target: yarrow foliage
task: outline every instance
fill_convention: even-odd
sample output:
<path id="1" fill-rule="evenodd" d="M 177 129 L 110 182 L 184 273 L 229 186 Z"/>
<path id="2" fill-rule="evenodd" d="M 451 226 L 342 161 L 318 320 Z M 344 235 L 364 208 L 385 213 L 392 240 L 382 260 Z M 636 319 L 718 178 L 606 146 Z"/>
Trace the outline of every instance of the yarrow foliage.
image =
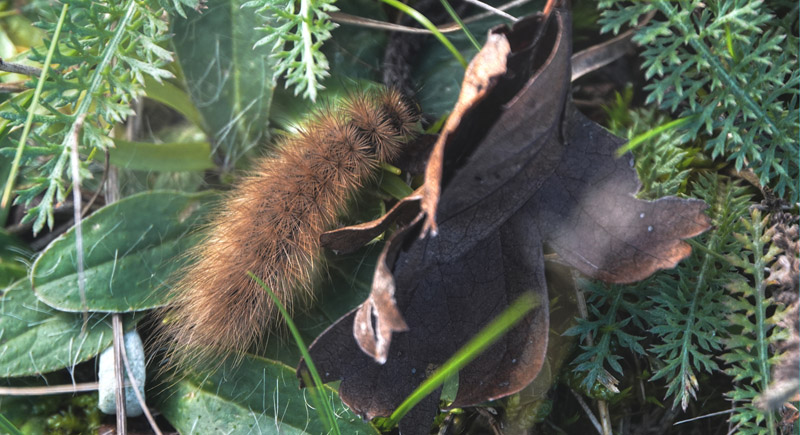
<path id="1" fill-rule="evenodd" d="M 318 91 L 323 88 L 321 81 L 328 76 L 329 63 L 321 50 L 323 42 L 331 38 L 331 32 L 336 26 L 330 19 L 328 12 L 337 11 L 333 0 L 300 0 L 298 10 L 294 1 L 268 0 L 253 0 L 245 3 L 242 7 L 253 7 L 264 19 L 266 24 L 259 29 L 267 34 L 256 43 L 256 47 L 270 43 L 275 61 L 275 78 L 284 78 L 286 88 L 294 87 L 295 95 L 301 94 L 314 102 Z"/>
<path id="2" fill-rule="evenodd" d="M 737 169 L 749 168 L 756 174 L 766 198 L 773 192 L 795 204 L 798 197 L 798 124 L 797 17 L 777 19 L 767 6 L 791 10 L 795 3 L 748 0 L 630 2 L 601 0 L 603 31 L 619 31 L 623 25 L 636 25 L 647 17 L 651 20 L 636 32 L 634 40 L 640 44 L 649 94 L 647 103 L 656 103 L 654 107 L 629 110 L 631 95 L 620 96 L 609 110 L 612 130 L 631 138 L 670 121 L 670 117 L 681 117 L 685 122 L 652 137 L 633 150 L 642 186 L 639 197 L 655 198 L 668 194 L 687 195 L 705 200 L 714 228 L 692 241 L 693 253 L 673 270 L 661 272 L 634 286 L 609 286 L 593 283 L 580 286 L 592 307 L 571 333 L 595 339 L 584 346 L 572 364 L 584 374 L 583 387 L 616 381 L 611 374 L 625 376 L 619 353 L 622 349 L 651 361 L 649 381 L 665 387 L 665 399 L 686 411 L 694 400 L 706 402 L 715 394 L 703 382 L 711 376 L 730 375 L 731 383 L 724 395 L 735 402 L 729 420 L 736 433 L 776 433 L 778 419 L 771 409 L 758 408 L 759 398 L 766 394 L 773 369 L 782 357 L 775 352 L 787 334 L 779 324 L 784 309 L 773 295 L 780 275 L 764 275 L 777 262 L 773 233 L 753 202 L 754 188 L 706 170 L 708 161 L 722 157 L 734 163 Z"/>
<path id="3" fill-rule="evenodd" d="M 163 66 L 172 61 L 171 53 L 162 47 L 167 38 L 168 28 L 162 16 L 163 10 L 143 1 L 129 0 L 125 2 L 77 0 L 65 0 L 68 14 L 55 48 L 52 64 L 57 66 L 49 75 L 44 87 L 39 105 L 43 110 L 36 116 L 31 134 L 33 144 L 26 147 L 23 163 L 38 159 L 38 171 L 27 179 L 27 187 L 20 191 L 17 202 L 28 204 L 44 191 L 41 202 L 29 210 L 26 220 L 34 220 L 34 232 L 39 232 L 46 223 L 52 228 L 54 203 L 63 201 L 66 193 L 65 172 L 70 150 L 69 140 L 80 133 L 80 150 L 87 155 L 95 149 L 105 150 L 112 144 L 108 134 L 114 124 L 122 122 L 132 113 L 131 102 L 143 93 L 144 76 L 149 76 L 158 80 L 172 76 Z M 12 110 L 0 112 L 1 116 L 9 121 L 1 133 L 9 136 L 26 121 L 28 107 L 12 104 Z M 44 16 L 40 25 L 50 36 L 54 33 L 58 15 Z M 46 57 L 41 51 L 33 49 L 31 59 L 42 63 Z M 78 119 L 85 119 L 79 131 Z M 82 174 L 88 175 L 84 164 Z M 45 39 L 45 46 L 52 42 Z"/>
<path id="4" fill-rule="evenodd" d="M 762 0 L 721 0 L 712 2 L 697 0 L 669 0 L 639 1 L 603 0 L 598 3 L 602 11 L 602 31 L 618 32 L 623 25 L 635 25 L 648 14 L 655 13 L 652 19 L 635 34 L 634 41 L 642 46 L 643 66 L 646 78 L 653 81 L 645 89 L 649 91 L 648 102 L 656 102 L 663 108 L 690 121 L 683 125 L 683 140 L 704 139 L 706 149 L 711 151 L 713 157 L 723 156 L 735 162 L 737 169 L 752 167 L 761 182 L 792 202 L 798 202 L 798 137 L 800 117 L 798 91 L 800 72 L 797 67 L 798 51 L 798 37 L 768 7 L 780 4 L 779 0 L 766 5 Z"/>

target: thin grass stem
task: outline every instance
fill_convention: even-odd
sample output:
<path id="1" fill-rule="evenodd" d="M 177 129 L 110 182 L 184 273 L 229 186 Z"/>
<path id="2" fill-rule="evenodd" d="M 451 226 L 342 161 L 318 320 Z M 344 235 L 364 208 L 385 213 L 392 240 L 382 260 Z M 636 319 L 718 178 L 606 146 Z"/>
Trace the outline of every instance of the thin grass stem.
<path id="1" fill-rule="evenodd" d="M 66 17 L 66 13 L 69 5 L 65 3 L 62 7 L 61 13 L 54 32 L 53 38 L 48 49 L 43 67 L 36 86 L 33 97 L 15 154 L 0 204 L 0 225 L 5 225 L 10 207 L 10 200 L 24 148 L 26 142 L 33 122 L 34 115 L 38 107 L 39 100 L 47 75 L 52 58 L 60 36 L 61 29 Z"/>
<path id="2" fill-rule="evenodd" d="M 306 363 L 307 368 L 310 373 L 315 387 L 312 391 L 312 396 L 318 400 L 318 408 L 323 422 L 333 434 L 341 435 L 333 410 L 329 402 L 324 396 L 324 385 L 315 366 L 299 331 L 286 309 L 271 289 L 258 277 L 250 271 L 246 273 L 261 286 L 268 294 L 280 311 L 286 322 Z"/>
<path id="3" fill-rule="evenodd" d="M 396 0 L 380 0 L 383 2 L 393 7 L 410 16 L 429 30 L 453 55 L 465 69 L 467 66 L 467 62 L 464 58 L 446 37 L 421 13 L 407 5 Z"/>
<path id="4" fill-rule="evenodd" d="M 476 49 L 480 51 L 481 46 L 476 39 L 468 29 L 463 22 L 456 12 L 452 7 L 447 0 L 440 0 L 440 1 L 451 17 L 458 25 Z"/>
<path id="5" fill-rule="evenodd" d="M 0 414 L 0 430 L 3 433 L 7 433 L 13 435 L 23 435 L 3 414 Z"/>
<path id="6" fill-rule="evenodd" d="M 636 136 L 627 142 L 628 143 L 617 149 L 616 154 L 619 157 L 634 149 L 644 142 L 664 132 L 674 128 L 677 128 L 696 119 L 700 115 L 691 115 L 686 117 L 685 117 L 665 123 L 648 131 Z"/>
<path id="7" fill-rule="evenodd" d="M 456 376 L 459 371 L 479 355 L 517 323 L 528 313 L 541 303 L 532 293 L 524 293 L 502 313 L 476 335 L 409 395 L 392 414 L 389 418 L 388 424 L 393 426 L 418 403 L 452 376 Z"/>

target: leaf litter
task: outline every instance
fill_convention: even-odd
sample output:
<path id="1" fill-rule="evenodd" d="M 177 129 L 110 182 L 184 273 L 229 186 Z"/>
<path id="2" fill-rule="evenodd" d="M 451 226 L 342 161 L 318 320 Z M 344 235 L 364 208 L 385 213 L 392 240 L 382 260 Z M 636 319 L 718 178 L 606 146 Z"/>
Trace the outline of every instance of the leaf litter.
<path id="1" fill-rule="evenodd" d="M 333 232 L 323 237 L 323 245 L 342 248 L 361 243 L 396 217 L 402 226 L 388 241 L 380 257 L 369 299 L 328 328 L 312 345 L 309 351 L 325 382 L 341 380 L 339 392 L 343 401 L 365 419 L 389 415 L 421 382 L 521 294 L 531 291 L 540 303 L 519 324 L 459 372 L 458 391 L 452 407 L 470 406 L 514 394 L 533 381 L 544 363 L 550 321 L 544 263 L 544 245 L 555 252 L 566 263 L 591 278 L 624 284 L 645 279 L 657 270 L 672 268 L 692 251 L 684 239 L 699 235 L 711 226 L 702 201 L 669 197 L 648 201 L 634 198 L 640 186 L 630 153 L 616 159 L 615 152 L 624 142 L 581 114 L 572 103 L 570 94 L 571 18 L 568 10 L 557 8 L 547 15 L 539 14 L 490 31 L 487 42 L 467 69 L 458 101 L 431 153 L 424 185 L 381 220 Z M 426 433 L 437 411 L 440 390 L 423 399 L 400 423 L 401 433 Z M 307 370 L 301 360 L 298 375 Z"/>

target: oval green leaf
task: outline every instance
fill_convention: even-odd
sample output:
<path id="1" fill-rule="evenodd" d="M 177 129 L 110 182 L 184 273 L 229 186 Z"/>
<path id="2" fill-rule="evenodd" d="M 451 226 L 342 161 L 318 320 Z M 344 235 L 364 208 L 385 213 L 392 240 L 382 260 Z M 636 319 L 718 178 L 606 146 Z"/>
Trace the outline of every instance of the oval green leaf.
<path id="1" fill-rule="evenodd" d="M 166 80 L 158 81 L 149 76 L 145 76 L 145 95 L 149 98 L 159 102 L 177 111 L 181 114 L 189 121 L 198 127 L 205 128 L 204 121 L 201 115 L 195 106 L 194 106 L 188 93 L 172 83 Z"/>
<path id="2" fill-rule="evenodd" d="M 27 279 L 11 285 L 0 298 L 0 376 L 11 377 L 36 375 L 72 366 L 89 359 L 112 344 L 112 330 L 108 316 L 90 315 L 85 334 L 81 333 L 83 320 L 80 314 L 58 311 L 37 300 Z M 133 326 L 133 322 L 129 317 L 126 325 Z"/>
<path id="3" fill-rule="evenodd" d="M 27 267 L 28 261 L 33 255 L 25 244 L 4 230 L 0 228 L 0 288 L 4 287 L 19 279 L 24 278 L 27 273 Z"/>
<path id="4" fill-rule="evenodd" d="M 211 192 L 189 194 L 173 191 L 155 191 L 134 195 L 102 208 L 82 222 L 84 262 L 85 297 L 88 310 L 98 312 L 127 312 L 148 309 L 163 305 L 166 297 L 165 283 L 181 264 L 181 256 L 196 240 L 188 234 L 201 223 L 210 202 L 214 196 Z M 63 311 L 79 312 L 83 310 L 78 284 L 75 232 L 74 227 L 49 245 L 33 265 L 32 282 L 37 297 L 48 305 Z"/>
<path id="5" fill-rule="evenodd" d="M 194 10 L 186 10 L 186 18 L 171 16 L 172 43 L 184 75 L 191 98 L 202 116 L 215 151 L 226 168 L 231 168 L 242 155 L 259 144 L 267 135 L 268 119 L 274 85 L 272 65 L 269 48 L 264 46 L 253 49 L 255 43 L 263 36 L 257 28 L 264 25 L 251 8 L 242 8 L 240 3 L 220 0 L 208 0 L 201 12 Z"/>
<path id="6" fill-rule="evenodd" d="M 316 410 L 311 407 L 309 391 L 300 389 L 294 370 L 281 363 L 248 354 L 238 367 L 224 366 L 211 376 L 186 377 L 161 393 L 158 398 L 160 411 L 180 433 L 194 433 L 200 429 L 204 433 L 247 433 L 322 434 L 327 432 Z M 323 391 L 326 398 L 331 401 L 341 433 L 352 434 L 378 434 L 375 428 L 351 412 L 340 400 L 335 390 L 326 386 Z"/>

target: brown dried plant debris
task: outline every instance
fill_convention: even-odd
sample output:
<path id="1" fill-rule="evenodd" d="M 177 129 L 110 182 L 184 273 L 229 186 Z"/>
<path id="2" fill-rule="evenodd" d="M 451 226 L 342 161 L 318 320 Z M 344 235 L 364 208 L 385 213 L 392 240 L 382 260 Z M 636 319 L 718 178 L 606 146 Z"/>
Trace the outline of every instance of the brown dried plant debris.
<path id="1" fill-rule="evenodd" d="M 579 113 L 570 100 L 571 19 L 568 10 L 556 9 L 547 17 L 540 14 L 518 21 L 511 30 L 502 26 L 490 32 L 487 43 L 467 69 L 460 97 L 432 153 L 421 194 L 408 202 L 422 211 L 388 241 L 379 260 L 369 299 L 331 326 L 311 345 L 310 354 L 325 383 L 342 379 L 339 391 L 344 402 L 363 417 L 388 416 L 434 369 L 438 367 L 522 293 L 532 292 L 540 303 L 521 322 L 459 373 L 459 389 L 452 407 L 468 406 L 513 394 L 529 384 L 541 369 L 548 340 L 549 311 L 542 246 L 549 245 L 563 260 L 590 277 L 620 283 L 638 281 L 661 269 L 672 268 L 692 251 L 684 240 L 706 231 L 710 225 L 703 201 L 670 197 L 652 201 L 635 199 L 639 184 L 630 154 L 617 159 L 614 152 L 625 143 Z M 435 392 L 418 404 L 400 423 L 403 434 L 427 433 L 436 410 L 439 392 Z M 307 369 L 302 361 L 297 371 L 301 376 Z"/>
<path id="2" fill-rule="evenodd" d="M 781 355 L 773 370 L 771 383 L 767 390 L 756 400 L 756 404 L 763 409 L 772 410 L 780 409 L 788 402 L 797 402 L 800 398 L 800 317 L 798 311 L 798 298 L 800 270 L 800 237 L 798 237 L 798 217 L 782 211 L 774 211 L 771 220 L 774 224 L 770 230 L 773 234 L 772 242 L 780 251 L 770 269 L 769 284 L 776 286 L 777 293 L 772 298 L 778 303 L 786 307 L 778 327 L 788 332 L 788 337 L 780 342 L 775 352 Z M 797 408 L 789 412 L 797 419 Z"/>

